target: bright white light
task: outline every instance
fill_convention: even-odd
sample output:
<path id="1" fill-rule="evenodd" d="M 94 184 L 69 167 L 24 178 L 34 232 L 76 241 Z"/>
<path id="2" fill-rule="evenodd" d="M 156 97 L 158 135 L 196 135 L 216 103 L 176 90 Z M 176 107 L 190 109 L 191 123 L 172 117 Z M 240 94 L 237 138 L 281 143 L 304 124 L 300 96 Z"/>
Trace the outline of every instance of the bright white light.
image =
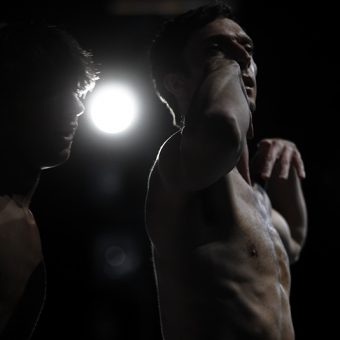
<path id="1" fill-rule="evenodd" d="M 133 122 L 137 116 L 138 106 L 136 96 L 132 89 L 127 86 L 120 84 L 113 84 L 99 89 L 94 93 L 89 106 L 90 114 L 93 121 L 97 128 L 104 132 L 113 134 L 122 132 L 128 128 Z"/>

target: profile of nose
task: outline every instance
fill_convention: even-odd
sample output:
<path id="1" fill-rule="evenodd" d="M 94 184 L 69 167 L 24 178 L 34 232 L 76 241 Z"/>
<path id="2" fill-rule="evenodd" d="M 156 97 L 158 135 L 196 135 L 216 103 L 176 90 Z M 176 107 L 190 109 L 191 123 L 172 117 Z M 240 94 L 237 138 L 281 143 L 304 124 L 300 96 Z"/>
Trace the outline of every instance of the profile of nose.
<path id="1" fill-rule="evenodd" d="M 85 111 L 85 107 L 83 103 L 80 102 L 79 104 L 80 104 L 78 108 L 78 110 L 77 117 L 81 116 L 84 112 Z"/>
<path id="2" fill-rule="evenodd" d="M 76 103 L 75 107 L 76 111 L 76 115 L 77 117 L 81 116 L 84 112 L 85 111 L 85 107 L 84 105 L 79 98 L 76 98 Z"/>
<path id="3" fill-rule="evenodd" d="M 75 126 L 78 119 L 84 112 L 85 111 L 85 107 L 78 97 L 73 97 L 72 99 L 68 98 L 68 103 L 64 102 L 59 108 L 59 113 L 60 113 L 59 117 L 62 117 L 62 120 L 67 123 L 71 122 L 72 125 L 74 121 Z"/>

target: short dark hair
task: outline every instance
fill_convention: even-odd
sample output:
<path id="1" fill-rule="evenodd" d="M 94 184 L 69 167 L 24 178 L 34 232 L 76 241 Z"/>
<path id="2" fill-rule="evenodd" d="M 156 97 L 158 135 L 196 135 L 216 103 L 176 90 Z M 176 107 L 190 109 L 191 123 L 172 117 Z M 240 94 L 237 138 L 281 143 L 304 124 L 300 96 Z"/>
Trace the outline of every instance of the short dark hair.
<path id="1" fill-rule="evenodd" d="M 183 118 L 177 108 L 176 100 L 172 94 L 165 88 L 163 80 L 166 75 L 172 72 L 186 72 L 186 66 L 183 57 L 183 51 L 188 41 L 193 33 L 218 18 L 228 18 L 235 20 L 230 6 L 224 1 L 215 1 L 210 3 L 188 11 L 176 17 L 165 22 L 160 31 L 154 40 L 150 50 L 150 55 L 151 71 L 156 92 L 161 100 L 168 106 L 173 115 L 173 121 L 176 126 L 183 126 Z"/>
<path id="2" fill-rule="evenodd" d="M 4 104 L 14 96 L 16 98 L 21 96 L 34 90 L 43 91 L 53 79 L 60 78 L 60 80 L 74 84 L 74 89 L 80 96 L 92 88 L 98 78 L 98 73 L 94 64 L 91 53 L 82 49 L 77 41 L 68 33 L 64 30 L 58 27 L 40 23 L 13 23 L 0 25 L 0 74 L 1 78 L 0 87 L 0 98 L 4 99 Z"/>

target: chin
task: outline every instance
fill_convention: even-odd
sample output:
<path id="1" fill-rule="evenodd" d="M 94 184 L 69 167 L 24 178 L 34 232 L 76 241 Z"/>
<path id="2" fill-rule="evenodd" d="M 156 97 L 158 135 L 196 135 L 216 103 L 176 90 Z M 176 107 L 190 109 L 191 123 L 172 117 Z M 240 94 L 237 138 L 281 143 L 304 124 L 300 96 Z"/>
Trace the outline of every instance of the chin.
<path id="1" fill-rule="evenodd" d="M 69 159 L 70 155 L 70 149 L 66 149 L 52 156 L 52 152 L 49 156 L 50 157 L 45 157 L 43 161 L 42 159 L 41 163 L 40 167 L 42 170 L 51 168 L 56 167 L 63 164 L 64 163 Z"/>

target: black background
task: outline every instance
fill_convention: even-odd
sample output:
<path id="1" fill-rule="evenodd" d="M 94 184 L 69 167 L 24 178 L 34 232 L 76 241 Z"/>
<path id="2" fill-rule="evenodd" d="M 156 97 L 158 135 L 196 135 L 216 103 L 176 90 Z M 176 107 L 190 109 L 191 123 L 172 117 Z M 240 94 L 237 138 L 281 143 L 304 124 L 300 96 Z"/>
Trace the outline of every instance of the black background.
<path id="1" fill-rule="evenodd" d="M 153 93 L 147 67 L 146 50 L 165 16 L 152 14 L 138 15 L 118 15 L 110 10 L 114 1 L 97 0 L 88 3 L 76 1 L 37 4 L 29 1 L 23 5 L 16 3 L 9 7 L 2 6 L 1 18 L 8 21 L 20 18 L 39 18 L 62 26 L 73 34 L 84 48 L 91 50 L 100 66 L 101 78 L 97 85 L 116 79 L 126 79 L 134 85 L 141 99 L 140 119 L 128 133 L 114 136 L 101 133 L 94 127 L 86 113 L 81 118 L 70 160 L 62 166 L 43 172 L 38 189 L 32 203 L 32 210 L 40 227 L 47 269 L 48 287 L 46 304 L 33 339 L 87 339 L 91 340 L 122 339 L 161 339 L 149 242 L 144 229 L 144 204 L 147 176 L 160 145 L 173 130 L 169 113 Z M 316 6 L 300 1 L 273 2 L 234 0 L 240 22 L 255 42 L 255 56 L 258 66 L 258 107 L 254 119 L 256 134 L 251 150 L 262 137 L 281 137 L 293 140 L 299 147 L 305 161 L 307 177 L 303 183 L 309 212 L 309 236 L 300 261 L 292 267 L 293 279 L 291 301 L 297 339 L 332 339 L 337 330 L 338 282 L 337 244 L 338 214 L 338 132 L 339 66 L 337 12 L 331 2 L 323 1 Z M 120 251 L 125 252 L 126 260 L 122 265 L 117 265 L 121 255 Z"/>

